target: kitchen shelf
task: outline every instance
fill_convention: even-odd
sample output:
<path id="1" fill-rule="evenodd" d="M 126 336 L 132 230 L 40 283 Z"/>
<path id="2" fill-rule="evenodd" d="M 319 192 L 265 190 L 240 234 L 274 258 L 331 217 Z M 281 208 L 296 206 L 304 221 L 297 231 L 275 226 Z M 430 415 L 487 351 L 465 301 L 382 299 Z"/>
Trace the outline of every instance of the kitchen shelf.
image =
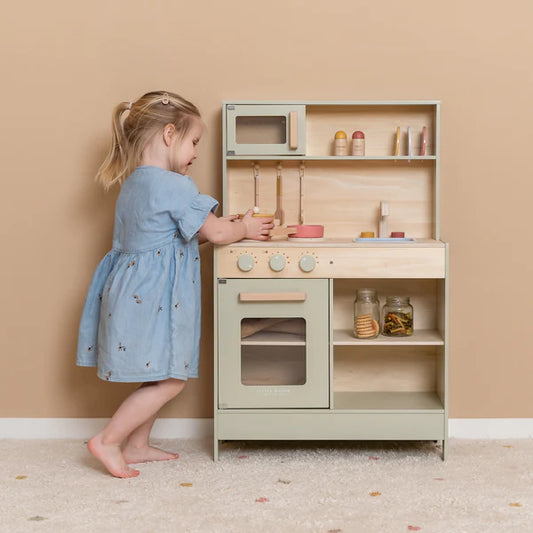
<path id="1" fill-rule="evenodd" d="M 285 160 L 294 161 L 325 161 L 329 162 L 350 161 L 395 161 L 399 162 L 422 161 L 434 161 L 438 158 L 435 155 L 421 156 L 414 155 L 410 156 L 310 156 L 294 155 L 290 156 L 258 155 L 229 155 L 225 158 L 229 161 L 262 161 L 260 160 L 281 161 Z"/>
<path id="2" fill-rule="evenodd" d="M 439 332 L 435 330 L 415 330 L 412 336 L 406 337 L 389 337 L 381 335 L 373 339 L 361 339 L 355 338 L 352 330 L 342 329 L 336 329 L 333 333 L 333 345 L 340 346 L 358 346 L 362 345 L 373 346 L 382 346 L 435 345 L 440 346 L 444 345 L 444 340 Z"/>
<path id="3" fill-rule="evenodd" d="M 304 335 L 291 333 L 275 332 L 265 332 L 261 331 L 249 336 L 241 340 L 241 345 L 244 346 L 246 345 L 251 346 L 255 345 L 278 346 L 305 346 L 306 343 Z"/>
<path id="4" fill-rule="evenodd" d="M 334 410 L 363 411 L 424 411 L 429 410 L 443 412 L 444 407 L 442 402 L 436 393 L 432 391 L 425 392 L 389 392 L 385 391 L 373 392 L 334 392 Z"/>

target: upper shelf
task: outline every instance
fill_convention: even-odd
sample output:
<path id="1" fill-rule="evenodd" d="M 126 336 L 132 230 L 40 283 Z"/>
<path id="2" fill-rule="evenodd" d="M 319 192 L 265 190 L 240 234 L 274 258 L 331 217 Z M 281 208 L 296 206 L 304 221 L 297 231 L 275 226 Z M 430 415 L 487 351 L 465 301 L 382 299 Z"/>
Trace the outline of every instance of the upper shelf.
<path id="1" fill-rule="evenodd" d="M 439 105 L 437 101 L 400 102 L 396 101 L 382 102 L 303 102 L 298 103 L 266 102 L 252 102 L 226 103 L 223 118 L 224 143 L 223 150 L 226 159 L 284 159 L 333 161 L 338 160 L 375 160 L 388 161 L 435 160 L 438 156 L 438 139 Z M 352 152 L 352 136 L 357 134 L 365 136 L 356 151 Z M 344 156 L 335 146 L 344 142 L 347 146 Z M 343 138 L 337 142 L 337 134 Z"/>
<path id="2" fill-rule="evenodd" d="M 418 156 L 414 155 L 410 156 L 309 156 L 285 154 L 287 155 L 234 155 L 226 156 L 226 160 L 252 160 L 256 161 L 265 160 L 282 160 L 305 161 L 326 161 L 330 162 L 351 160 L 370 161 L 427 161 L 434 161 L 438 158 L 434 155 L 424 156 Z"/>
<path id="3" fill-rule="evenodd" d="M 334 100 L 330 101 L 314 100 L 278 100 L 267 102 L 271 105 L 289 105 L 302 104 L 308 106 L 330 106 L 334 107 L 345 106 L 397 106 L 401 107 L 410 106 L 427 106 L 441 104 L 440 100 Z M 223 102 L 224 105 L 264 105 L 266 100 L 228 100 Z"/>

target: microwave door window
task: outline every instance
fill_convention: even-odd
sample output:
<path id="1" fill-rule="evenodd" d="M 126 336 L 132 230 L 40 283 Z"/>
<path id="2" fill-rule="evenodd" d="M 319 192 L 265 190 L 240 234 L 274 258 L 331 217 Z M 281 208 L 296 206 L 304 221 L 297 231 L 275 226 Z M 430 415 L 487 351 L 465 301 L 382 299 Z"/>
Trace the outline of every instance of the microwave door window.
<path id="1" fill-rule="evenodd" d="M 246 145 L 256 145 L 265 144 L 284 145 L 287 141 L 287 129 L 285 116 L 237 116 L 235 120 L 235 140 L 237 144 Z"/>
<path id="2" fill-rule="evenodd" d="M 284 386 L 305 385 L 307 373 L 306 332 L 306 321 L 302 318 L 246 318 L 241 321 L 241 383 L 246 386 Z"/>

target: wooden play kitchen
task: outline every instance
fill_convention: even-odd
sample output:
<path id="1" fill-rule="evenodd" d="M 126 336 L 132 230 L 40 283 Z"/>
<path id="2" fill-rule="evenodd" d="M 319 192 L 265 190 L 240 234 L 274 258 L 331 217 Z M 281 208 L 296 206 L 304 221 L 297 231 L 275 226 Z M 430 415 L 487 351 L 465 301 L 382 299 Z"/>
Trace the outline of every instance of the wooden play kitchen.
<path id="1" fill-rule="evenodd" d="M 234 102 L 223 104 L 223 214 L 243 213 L 253 205 L 257 213 L 273 214 L 277 225 L 270 241 L 245 241 L 215 248 L 214 458 L 218 460 L 220 440 L 424 440 L 440 442 L 443 460 L 447 451 L 448 375 L 448 245 L 440 240 L 439 215 L 439 101 L 257 102 Z"/>

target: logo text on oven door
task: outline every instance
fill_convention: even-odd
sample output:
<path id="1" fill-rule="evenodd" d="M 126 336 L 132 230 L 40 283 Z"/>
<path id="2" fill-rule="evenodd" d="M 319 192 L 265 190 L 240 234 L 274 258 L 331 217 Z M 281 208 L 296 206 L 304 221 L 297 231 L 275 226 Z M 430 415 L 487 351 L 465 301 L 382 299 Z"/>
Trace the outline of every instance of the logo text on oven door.
<path id="1" fill-rule="evenodd" d="M 266 387 L 258 387 L 254 389 L 256 393 L 263 396 L 279 396 L 286 395 L 291 393 L 291 389 L 289 388 Z"/>

